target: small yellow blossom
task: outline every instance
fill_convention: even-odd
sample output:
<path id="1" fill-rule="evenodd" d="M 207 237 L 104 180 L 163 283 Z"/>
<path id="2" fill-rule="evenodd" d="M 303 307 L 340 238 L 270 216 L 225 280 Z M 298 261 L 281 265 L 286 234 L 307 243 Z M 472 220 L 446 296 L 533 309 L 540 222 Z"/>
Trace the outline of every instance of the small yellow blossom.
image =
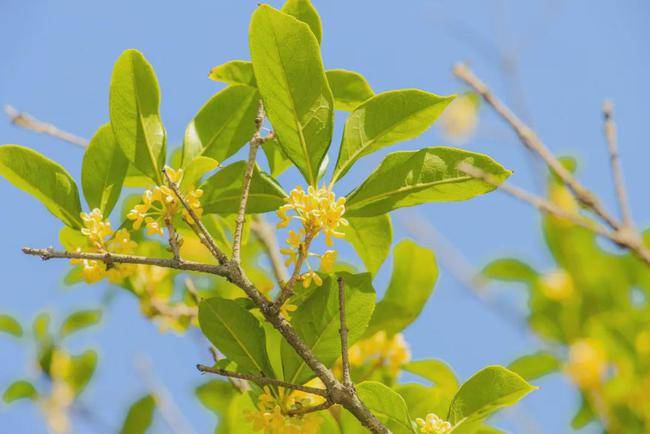
<path id="1" fill-rule="evenodd" d="M 376 366 L 386 366 L 394 376 L 396 375 L 403 365 L 409 362 L 411 358 L 410 350 L 402 334 L 399 333 L 389 337 L 385 331 L 380 331 L 369 338 L 358 342 L 349 349 L 348 354 L 348 358 L 351 366 L 360 366 L 366 364 L 372 364 Z M 336 372 L 341 372 L 341 361 L 339 360 L 335 367 Z"/>
<path id="2" fill-rule="evenodd" d="M 425 419 L 420 418 L 416 418 L 416 422 L 420 433 L 433 434 L 446 434 L 451 433 L 453 428 L 451 424 L 432 412 L 426 415 Z"/>
<path id="3" fill-rule="evenodd" d="M 290 320 L 291 318 L 291 313 L 297 310 L 297 306 L 296 305 L 285 302 L 280 309 L 281 314 L 285 319 Z"/>
<path id="4" fill-rule="evenodd" d="M 165 166 L 165 170 L 171 182 L 175 184 L 177 184 L 181 182 L 183 174 L 183 170 L 181 169 L 176 170 L 168 166 Z"/>
<path id="5" fill-rule="evenodd" d="M 559 269 L 551 272 L 542 277 L 541 282 L 541 289 L 544 295 L 550 299 L 556 301 L 563 301 L 569 299 L 575 291 L 572 278 L 566 271 Z"/>
<path id="6" fill-rule="evenodd" d="M 106 238 L 112 234 L 111 225 L 109 221 L 104 221 L 102 213 L 97 207 L 89 213 L 81 213 L 80 215 L 85 227 L 81 229 L 81 233 L 88 238 L 92 245 L 99 247 L 104 244 Z"/>
<path id="7" fill-rule="evenodd" d="M 337 250 L 327 250 L 321 257 L 321 268 L 324 272 L 329 273 L 333 272 L 337 257 Z"/>
<path id="8" fill-rule="evenodd" d="M 570 346 L 569 353 L 569 359 L 566 368 L 566 372 L 572 379 L 576 385 L 582 389 L 591 389 L 601 384 L 605 372 L 607 368 L 607 354 L 601 343 L 595 339 L 585 338 L 574 343 Z"/>
<path id="9" fill-rule="evenodd" d="M 283 388 L 279 388 L 277 397 L 273 395 L 268 387 L 265 387 L 262 394 L 258 397 L 257 407 L 257 411 L 247 411 L 245 415 L 248 420 L 252 425 L 253 431 L 262 431 L 266 434 L 317 434 L 320 427 L 321 419 L 316 413 L 310 413 L 303 415 L 288 416 L 287 412 L 314 405 L 314 402 L 310 396 L 304 396 L 295 392 L 286 393 Z"/>
<path id="10" fill-rule="evenodd" d="M 321 277 L 315 272 L 312 270 L 307 271 L 307 272 L 300 276 L 300 280 L 302 281 L 303 287 L 303 288 L 307 288 L 311 285 L 312 281 L 313 281 L 316 286 L 321 286 L 323 282 L 322 281 Z"/>

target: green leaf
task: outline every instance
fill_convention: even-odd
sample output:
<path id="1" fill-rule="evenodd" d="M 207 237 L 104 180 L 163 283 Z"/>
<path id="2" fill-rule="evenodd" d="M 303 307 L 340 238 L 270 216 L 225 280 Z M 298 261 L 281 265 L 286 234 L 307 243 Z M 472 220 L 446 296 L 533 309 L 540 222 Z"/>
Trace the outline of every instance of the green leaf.
<path id="1" fill-rule="evenodd" d="M 340 150 L 333 176 L 333 182 L 342 178 L 357 160 L 364 156 L 383 148 L 399 142 L 416 138 L 430 127 L 446 107 L 454 98 L 454 96 L 440 96 L 416 89 L 408 89 L 386 92 L 373 96 L 355 109 L 346 121 Z"/>
<path id="2" fill-rule="evenodd" d="M 397 244 L 394 251 L 393 271 L 387 291 L 383 298 L 377 305 L 369 326 L 366 332 L 366 336 L 371 336 L 382 330 L 392 334 L 400 332 L 414 321 L 420 313 L 432 292 L 438 276 L 438 269 L 434 254 L 431 250 L 421 247 L 411 240 L 406 239 Z"/>
<path id="3" fill-rule="evenodd" d="M 412 426 L 408 409 L 404 400 L 400 395 L 388 387 L 381 383 L 370 381 L 366 381 L 356 385 L 356 389 L 361 400 L 375 416 L 385 423 L 390 430 L 395 434 L 408 433 L 416 433 Z"/>
<path id="4" fill-rule="evenodd" d="M 153 419 L 153 414 L 156 404 L 154 397 L 151 395 L 146 395 L 131 405 L 121 428 L 120 434 L 143 434 L 148 430 L 152 423 Z"/>
<path id="5" fill-rule="evenodd" d="M 0 332 L 4 332 L 12 335 L 16 337 L 21 337 L 23 333 L 23 330 L 21 325 L 16 319 L 9 315 L 5 314 L 0 314 Z"/>
<path id="6" fill-rule="evenodd" d="M 347 195 L 346 215 L 351 217 L 360 216 L 376 216 L 398 208 L 412 206 L 429 202 L 445 202 L 466 200 L 494 190 L 494 186 L 457 170 L 457 165 L 462 162 L 469 163 L 494 177 L 497 181 L 502 182 L 512 174 L 486 155 L 448 147 L 431 147 L 415 151 L 396 152 L 387 155 L 377 169 L 357 188 Z"/>
<path id="7" fill-rule="evenodd" d="M 197 156 L 185 167 L 181 183 L 181 190 L 186 191 L 194 188 L 205 174 L 219 167 L 219 163 L 217 160 L 207 157 L 201 156 Z"/>
<path id="8" fill-rule="evenodd" d="M 235 362 L 241 372 L 270 375 L 272 371 L 266 349 L 264 332 L 258 320 L 248 311 L 235 301 L 218 297 L 214 297 L 201 302 L 199 306 L 199 324 L 204 334 L 212 343 L 218 349 L 223 353 L 225 357 Z"/>
<path id="9" fill-rule="evenodd" d="M 108 123 L 99 128 L 90 141 L 84 154 L 81 171 L 81 181 L 84 195 L 90 209 L 99 208 L 107 219 L 119 198 L 129 164 L 114 136 L 112 129 Z"/>
<path id="10" fill-rule="evenodd" d="M 436 386 L 453 393 L 458 389 L 459 385 L 458 381 L 452 369 L 445 363 L 439 360 L 431 359 L 426 360 L 414 361 L 408 363 L 401 368 L 404 370 L 410 372 L 428 380 L 435 384 Z"/>
<path id="11" fill-rule="evenodd" d="M 199 111 L 186 130 L 183 145 L 183 166 L 187 166 L 195 157 L 202 156 L 209 157 L 221 162 L 234 154 L 251 139 L 256 129 L 255 122 L 259 100 L 259 93 L 253 88 L 241 85 L 234 85 L 226 88 L 211 97 Z"/>
<path id="12" fill-rule="evenodd" d="M 82 393 L 95 371 L 97 363 L 98 357 L 96 352 L 92 350 L 87 350 L 82 353 L 71 357 L 71 375 L 68 380 L 74 391 L 76 396 Z"/>
<path id="13" fill-rule="evenodd" d="M 209 74 L 209 78 L 214 81 L 226 83 L 232 85 L 244 85 L 256 88 L 257 86 L 251 61 L 233 60 L 212 68 Z"/>
<path id="14" fill-rule="evenodd" d="M 3 397 L 4 402 L 8 404 L 21 399 L 30 399 L 34 400 L 38 397 L 38 393 L 34 386 L 33 386 L 31 382 L 24 380 L 19 380 L 10 384 L 4 392 Z"/>
<path id="15" fill-rule="evenodd" d="M 529 265 L 520 260 L 513 258 L 502 258 L 491 262 L 485 266 L 481 273 L 488 278 L 504 281 L 512 281 L 530 284 L 534 284 L 538 278 L 538 274 L 536 270 Z"/>
<path id="16" fill-rule="evenodd" d="M 368 272 L 374 276 L 378 271 L 390 252 L 392 240 L 392 227 L 390 217 L 387 213 L 373 217 L 353 217 L 348 219 L 350 225 L 343 227 L 345 239 L 350 242 L 363 262 Z"/>
<path id="17" fill-rule="evenodd" d="M 458 424 L 462 425 L 482 420 L 500 409 L 514 404 L 536 388 L 528 383 L 517 374 L 501 366 L 490 366 L 479 371 L 462 385 L 455 396 L 450 407 L 447 419 L 453 425 Z"/>
<path id="18" fill-rule="evenodd" d="M 16 145 L 2 145 L 0 149 L 0 175 L 4 177 L 16 187 L 30 194 L 36 198 L 55 216 L 68 226 L 77 229 L 81 227 L 82 223 L 80 215 L 81 211 L 78 189 L 76 184 L 71 176 L 63 167 L 39 153 L 31 149 Z"/>
<path id="19" fill-rule="evenodd" d="M 341 354 L 340 338 L 339 333 L 340 324 L 338 290 L 336 276 L 325 276 L 322 287 L 314 288 L 310 295 L 292 316 L 292 325 L 305 344 L 319 360 L 329 367 Z M 371 317 L 376 297 L 369 273 L 357 274 L 342 272 L 337 274 L 344 279 L 346 302 L 346 321 L 349 331 L 348 340 L 351 347 L 363 334 Z M 312 372 L 301 358 L 297 356 L 292 347 L 283 340 L 281 351 L 282 355 L 284 376 L 287 381 L 297 384 L 303 384 L 315 375 Z"/>
<path id="20" fill-rule="evenodd" d="M 414 418 L 417 417 L 425 418 L 427 414 L 432 413 L 439 415 L 445 415 L 450 403 L 453 396 L 454 390 L 450 394 L 448 391 L 434 387 L 428 387 L 421 384 L 411 383 L 400 383 L 393 388 L 404 400 L 410 413 Z"/>
<path id="21" fill-rule="evenodd" d="M 320 17 L 310 0 L 287 0 L 281 10 L 284 13 L 292 16 L 308 25 L 319 44 L 322 42 L 322 27 Z"/>
<path id="22" fill-rule="evenodd" d="M 35 318 L 32 324 L 32 331 L 37 341 L 42 342 L 49 340 L 49 335 L 50 315 L 45 312 L 40 312 Z"/>
<path id="23" fill-rule="evenodd" d="M 558 371 L 561 366 L 560 360 L 552 354 L 542 351 L 536 353 L 520 357 L 508 365 L 508 369 L 518 374 L 523 378 L 528 381 L 536 379 Z"/>
<path id="24" fill-rule="evenodd" d="M 212 380 L 197 387 L 195 390 L 197 397 L 204 406 L 218 414 L 224 414 L 227 410 L 230 402 L 238 393 L 234 386 L 230 382 L 219 380 Z"/>
<path id="25" fill-rule="evenodd" d="M 204 191 L 201 201 L 206 214 L 214 213 L 225 214 L 238 212 L 241 199 L 246 162 L 240 161 L 223 168 L 206 180 L 200 188 Z M 284 204 L 284 199 L 287 195 L 278 183 L 269 175 L 263 172 L 256 166 L 253 172 L 247 205 L 247 213 L 263 213 L 275 210 Z"/>
<path id="26" fill-rule="evenodd" d="M 290 167 L 292 164 L 291 160 L 287 157 L 276 137 L 271 140 L 263 141 L 262 148 L 267 158 L 272 177 L 277 177 Z"/>
<path id="27" fill-rule="evenodd" d="M 342 69 L 332 69 L 326 71 L 326 76 L 333 94 L 335 103 L 335 110 L 352 111 L 365 101 L 374 96 L 374 92 L 363 75 L 356 72 Z"/>
<path id="28" fill-rule="evenodd" d="M 264 106 L 269 119 L 285 153 L 295 164 L 311 186 L 316 184 L 318 171 L 330 145 L 333 131 L 333 97 L 325 75 L 319 50 L 318 42 L 308 26 L 294 18 L 266 5 L 260 5 L 254 13 L 250 27 L 250 46 L 252 60 L 259 91 L 264 101 Z"/>
<path id="29" fill-rule="evenodd" d="M 59 335 L 63 338 L 71 334 L 83 329 L 99 323 L 102 317 L 102 310 L 81 310 L 71 313 L 62 323 L 59 330 Z"/>
<path id="30" fill-rule="evenodd" d="M 116 138 L 127 159 L 140 171 L 162 185 L 162 169 L 165 162 L 166 133 L 159 114 L 160 94 L 158 83 L 153 68 L 139 51 L 131 49 L 123 52 L 116 62 L 112 74 L 110 87 L 109 106 L 111 125 Z"/>

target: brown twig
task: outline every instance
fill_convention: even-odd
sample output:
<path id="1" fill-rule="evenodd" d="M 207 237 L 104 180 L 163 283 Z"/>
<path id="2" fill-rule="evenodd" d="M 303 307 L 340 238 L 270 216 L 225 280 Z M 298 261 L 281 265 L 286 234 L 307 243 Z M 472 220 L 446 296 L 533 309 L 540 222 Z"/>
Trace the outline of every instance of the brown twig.
<path id="1" fill-rule="evenodd" d="M 619 155 L 616 130 L 616 125 L 613 116 L 613 104 L 610 100 L 603 103 L 604 132 L 607 143 L 610 156 L 610 161 L 617 200 L 619 205 L 622 221 L 622 225 L 630 230 L 634 230 L 634 225 L 629 206 Z"/>
<path id="2" fill-rule="evenodd" d="M 255 215 L 251 224 L 251 229 L 262 245 L 271 263 L 274 274 L 281 287 L 288 281 L 288 272 L 285 266 L 280 252 L 274 227 L 270 224 L 260 215 Z"/>
<path id="3" fill-rule="evenodd" d="M 242 186 L 242 192 L 239 209 L 236 218 L 236 224 L 233 239 L 232 257 L 234 262 L 240 264 L 241 245 L 242 235 L 249 193 L 256 162 L 256 157 L 258 149 L 264 139 L 261 135 L 261 131 L 265 115 L 264 108 L 262 101 L 260 99 L 257 116 L 255 120 L 256 130 L 250 142 L 249 149 L 249 154 L 245 173 Z"/>
<path id="4" fill-rule="evenodd" d="M 170 216 L 165 216 L 164 221 L 166 227 L 168 231 L 168 237 L 169 249 L 173 256 L 174 260 L 180 260 L 180 247 L 182 242 L 179 235 L 176 231 Z"/>
<path id="5" fill-rule="evenodd" d="M 290 278 L 287 282 L 281 289 L 281 290 L 273 304 L 274 309 L 278 311 L 291 296 L 294 295 L 294 288 L 301 274 L 302 267 L 307 257 L 310 246 L 314 236 L 307 235 L 304 241 L 299 248 L 299 253 L 294 266 L 294 269 Z"/>
<path id="6" fill-rule="evenodd" d="M 339 331 L 341 343 L 342 372 L 343 374 L 343 384 L 348 387 L 352 387 L 353 384 L 350 373 L 350 367 L 348 351 L 348 329 L 346 323 L 345 296 L 345 287 L 343 278 L 339 276 L 337 280 L 339 295 L 339 303 L 340 325 Z"/>
<path id="7" fill-rule="evenodd" d="M 334 405 L 333 401 L 327 400 L 322 403 L 317 405 L 290 410 L 286 411 L 286 414 L 290 416 L 304 415 L 310 413 L 328 409 Z"/>
<path id="8" fill-rule="evenodd" d="M 22 128 L 27 129 L 40 134 L 45 134 L 81 147 L 87 147 L 88 143 L 86 139 L 60 129 L 54 125 L 40 120 L 25 112 L 21 112 L 10 105 L 5 105 L 4 109 L 11 123 Z"/>
<path id="9" fill-rule="evenodd" d="M 263 385 L 271 385 L 304 392 L 328 398 L 329 396 L 328 391 L 325 389 L 312 387 L 289 383 L 284 381 L 271 378 L 259 375 L 246 374 L 209 366 L 198 364 L 197 369 L 202 372 L 212 373 L 226 377 L 234 378 L 243 380 L 256 382 Z"/>

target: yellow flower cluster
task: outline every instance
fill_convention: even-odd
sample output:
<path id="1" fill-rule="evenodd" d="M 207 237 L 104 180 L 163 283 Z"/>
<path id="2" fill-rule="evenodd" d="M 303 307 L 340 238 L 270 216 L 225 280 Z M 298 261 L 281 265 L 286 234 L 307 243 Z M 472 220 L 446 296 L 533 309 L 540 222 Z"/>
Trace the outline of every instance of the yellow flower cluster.
<path id="1" fill-rule="evenodd" d="M 278 228 L 283 228 L 288 226 L 293 218 L 300 221 L 302 227 L 297 231 L 290 229 L 287 240 L 288 247 L 280 251 L 288 257 L 284 264 L 288 266 L 296 263 L 300 254 L 307 256 L 309 247 L 312 241 L 321 231 L 324 235 L 327 246 L 333 246 L 333 238 L 344 238 L 344 233 L 339 231 L 339 227 L 348 225 L 347 221 L 343 216 L 345 212 L 345 197 L 337 198 L 330 188 L 324 186 L 319 189 L 310 186 L 306 192 L 298 185 L 285 200 L 286 204 L 280 207 L 277 212 L 279 219 Z M 321 269 L 326 272 L 332 272 L 338 253 L 334 250 L 329 250 L 321 255 L 313 254 L 308 255 L 320 257 Z M 300 277 L 304 287 L 310 286 L 312 281 L 318 286 L 322 285 L 322 279 L 311 267 L 307 259 L 308 271 Z M 292 210 L 294 214 L 289 214 Z"/>
<path id="2" fill-rule="evenodd" d="M 399 371 L 402 366 L 410 361 L 411 356 L 409 348 L 401 332 L 389 337 L 385 331 L 381 331 L 367 339 L 360 341 L 351 347 L 348 352 L 349 361 L 351 366 L 361 366 L 369 363 L 375 366 L 386 366 L 394 376 Z M 340 369 L 340 361 L 336 368 Z"/>
<path id="3" fill-rule="evenodd" d="M 269 388 L 265 387 L 263 393 L 259 396 L 257 406 L 257 411 L 248 411 L 246 414 L 247 419 L 252 423 L 254 431 L 262 431 L 266 434 L 316 434 L 319 429 L 321 421 L 320 417 L 314 413 L 309 413 L 302 415 L 290 416 L 286 415 L 286 411 L 296 410 L 307 407 L 313 406 L 314 402 L 310 396 L 294 392 L 286 393 L 283 388 L 279 388 L 278 397 L 273 396 Z"/>
<path id="4" fill-rule="evenodd" d="M 88 246 L 78 246 L 77 252 L 131 254 L 138 245 L 131 240 L 129 232 L 125 229 L 120 229 L 114 233 L 111 227 L 110 221 L 104 219 L 101 211 L 97 208 L 88 213 L 80 213 L 84 226 L 80 231 L 88 240 Z M 82 266 L 82 276 L 87 283 L 96 283 L 106 276 L 111 283 L 119 283 L 134 271 L 134 266 L 130 264 L 112 264 L 108 266 L 103 261 L 84 259 L 71 259 L 71 264 Z"/>
<path id="5" fill-rule="evenodd" d="M 127 214 L 127 218 L 133 222 L 133 228 L 138 230 L 144 222 L 148 235 L 164 235 L 163 227 L 174 217 L 180 208 L 182 208 L 182 216 L 192 225 L 193 219 L 189 213 L 178 200 L 173 190 L 168 185 L 161 185 L 150 190 L 146 190 L 142 196 L 142 203 L 138 204 Z M 203 210 L 201 206 L 200 199 L 203 194 L 202 189 L 196 189 L 185 194 L 184 199 L 192 209 L 197 217 L 201 217 Z M 175 184 L 179 184 L 183 175 L 182 169 L 175 170 L 166 166 L 166 171 L 171 181 Z"/>
<path id="6" fill-rule="evenodd" d="M 577 341 L 570 346 L 569 353 L 569 359 L 566 368 L 566 372 L 572 379 L 576 385 L 582 389 L 592 389 L 599 386 L 607 369 L 607 354 L 601 343 L 594 339 L 586 338 Z"/>
<path id="7" fill-rule="evenodd" d="M 451 433 L 453 428 L 451 424 L 432 412 L 426 415 L 425 419 L 420 418 L 416 418 L 416 422 L 418 426 L 420 433 L 433 434 L 446 434 Z"/>

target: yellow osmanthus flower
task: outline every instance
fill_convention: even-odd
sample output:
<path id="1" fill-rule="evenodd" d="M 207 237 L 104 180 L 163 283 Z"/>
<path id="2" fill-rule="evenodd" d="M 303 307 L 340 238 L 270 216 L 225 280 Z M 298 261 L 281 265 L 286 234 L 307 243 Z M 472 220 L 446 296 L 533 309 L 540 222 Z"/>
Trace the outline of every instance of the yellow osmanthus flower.
<path id="1" fill-rule="evenodd" d="M 280 310 L 280 314 L 287 320 L 291 320 L 291 313 L 297 310 L 297 306 L 296 305 L 286 302 L 281 306 Z"/>
<path id="2" fill-rule="evenodd" d="M 409 347 L 401 333 L 389 337 L 385 331 L 380 331 L 369 338 L 359 341 L 348 350 L 348 358 L 351 366 L 361 366 L 365 364 L 371 364 L 375 366 L 386 366 L 394 376 L 396 375 L 402 366 L 410 361 L 411 355 Z M 339 374 L 342 370 L 340 358 L 334 368 L 335 372 Z"/>
<path id="3" fill-rule="evenodd" d="M 569 299 L 574 294 L 575 290 L 572 277 L 564 270 L 559 269 L 551 272 L 542 277 L 541 282 L 541 289 L 544 295 L 550 299 L 556 301 L 563 301 Z"/>
<path id="4" fill-rule="evenodd" d="M 302 248 L 308 250 L 312 240 L 322 232 L 325 237 L 326 244 L 332 247 L 334 238 L 343 238 L 345 234 L 338 229 L 349 224 L 343 216 L 345 212 L 345 197 L 337 198 L 330 188 L 324 186 L 318 189 L 311 185 L 305 192 L 300 185 L 290 192 L 289 197 L 285 199 L 286 204 L 281 206 L 277 212 L 279 219 L 278 228 L 288 227 L 292 219 L 300 220 L 301 226 L 300 231 L 290 230 L 286 241 L 289 247 L 280 250 L 287 258 L 284 265 L 296 264 Z M 308 271 L 300 277 L 304 287 L 308 287 L 313 282 L 318 286 L 322 285 L 322 279 L 313 270 L 306 259 Z M 331 270 L 336 259 L 336 251 L 330 250 L 322 255 L 314 255 L 321 257 L 321 269 L 326 270 Z M 308 251 L 303 251 L 304 256 L 308 256 Z"/>
<path id="5" fill-rule="evenodd" d="M 125 229 L 119 229 L 116 233 L 112 231 L 110 222 L 104 219 L 100 209 L 94 209 L 89 213 L 80 213 L 84 226 L 80 231 L 88 240 L 88 246 L 78 246 L 77 252 L 129 254 L 133 253 L 138 244 L 131 240 L 129 232 Z M 112 264 L 108 266 L 103 261 L 84 259 L 71 259 L 71 264 L 81 266 L 82 276 L 87 283 L 95 283 L 106 277 L 112 283 L 120 283 L 126 277 L 134 272 L 134 264 Z"/>
<path id="6" fill-rule="evenodd" d="M 480 103 L 479 97 L 473 93 L 468 93 L 459 96 L 448 106 L 439 119 L 438 124 L 445 136 L 449 139 L 458 142 L 462 142 L 471 136 L 474 132 L 478 123 L 478 111 Z"/>
<path id="7" fill-rule="evenodd" d="M 607 368 L 607 354 L 601 343 L 594 339 L 586 338 L 577 341 L 570 346 L 569 353 L 569 359 L 565 369 L 567 374 L 571 377 L 575 384 L 582 389 L 591 389 L 600 385 Z"/>
<path id="8" fill-rule="evenodd" d="M 252 425 L 254 431 L 262 431 L 266 434 L 317 434 L 321 423 L 320 417 L 316 413 L 311 413 L 300 415 L 290 416 L 286 414 L 289 411 L 312 406 L 315 405 L 311 396 L 307 396 L 293 392 L 286 392 L 283 388 L 279 388 L 278 397 L 273 396 L 273 395 L 268 387 L 264 387 L 263 392 L 258 398 L 257 407 L 257 411 L 248 411 L 245 415 L 248 420 Z"/>
<path id="9" fill-rule="evenodd" d="M 133 228 L 137 230 L 144 224 L 148 235 L 164 235 L 164 228 L 167 221 L 171 221 L 178 211 L 182 211 L 183 218 L 187 220 L 190 224 L 194 223 L 190 214 L 180 202 L 171 188 L 167 185 L 161 185 L 150 190 L 146 190 L 142 196 L 142 202 L 129 211 L 127 218 L 133 222 Z M 184 194 L 184 198 L 197 217 L 202 217 L 203 211 L 200 200 L 203 194 L 202 189 L 195 189 Z M 182 179 L 183 173 L 182 169 L 173 169 L 167 166 L 165 169 L 170 179 L 174 184 L 178 184 Z"/>
<path id="10" fill-rule="evenodd" d="M 437 415 L 433 413 L 428 413 L 424 419 L 420 418 L 416 418 L 416 422 L 420 433 L 435 434 L 447 434 L 452 431 L 453 427 L 449 422 L 441 418 Z"/>
<path id="11" fill-rule="evenodd" d="M 320 262 L 322 270 L 328 273 L 333 273 L 335 264 L 337 257 L 337 250 L 327 250 L 321 257 L 321 262 Z"/>

